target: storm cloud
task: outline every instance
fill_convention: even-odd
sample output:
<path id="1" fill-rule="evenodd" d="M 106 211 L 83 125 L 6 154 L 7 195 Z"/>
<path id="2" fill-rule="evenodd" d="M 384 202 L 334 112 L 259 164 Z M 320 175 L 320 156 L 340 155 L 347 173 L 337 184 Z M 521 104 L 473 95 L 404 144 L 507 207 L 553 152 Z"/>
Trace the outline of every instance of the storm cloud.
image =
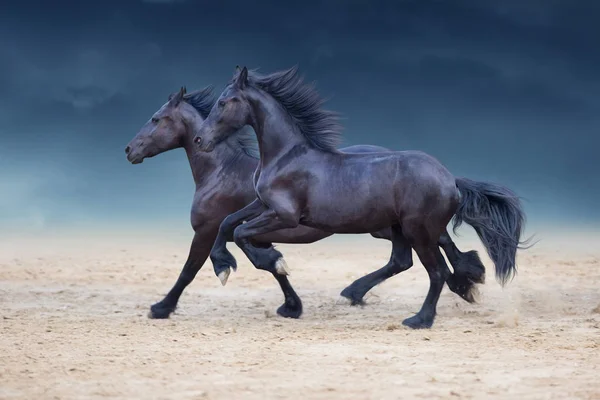
<path id="1" fill-rule="evenodd" d="M 595 203 L 600 194 L 598 150 L 600 121 L 600 4 L 592 1 L 425 1 L 344 0 L 287 2 L 273 0 L 204 2 L 189 0 L 68 1 L 22 1 L 5 2 L 0 19 L 0 142 L 0 221 L 21 226 L 51 227 L 60 224 L 99 220 L 131 223 L 146 217 L 186 224 L 193 186 L 183 151 L 172 152 L 133 167 L 124 158 L 123 147 L 170 94 L 184 84 L 190 91 L 213 83 L 219 91 L 239 63 L 266 72 L 298 65 L 308 80 L 316 80 L 322 95 L 331 98 L 327 105 L 344 115 L 345 145 L 363 143 L 378 144 L 397 149 L 420 149 L 435 155 L 457 175 L 503 183 L 525 196 L 530 220 L 579 224 L 597 222 L 600 216 Z"/>

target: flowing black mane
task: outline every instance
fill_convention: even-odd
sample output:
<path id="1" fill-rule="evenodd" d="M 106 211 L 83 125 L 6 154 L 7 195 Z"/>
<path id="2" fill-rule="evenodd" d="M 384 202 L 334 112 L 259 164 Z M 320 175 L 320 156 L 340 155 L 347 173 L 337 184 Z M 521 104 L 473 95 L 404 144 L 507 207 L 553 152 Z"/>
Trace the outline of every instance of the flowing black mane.
<path id="1" fill-rule="evenodd" d="M 214 86 L 210 85 L 204 88 L 184 95 L 184 101 L 192 106 L 196 109 L 203 119 L 207 118 L 212 108 L 216 101 L 216 99 L 213 93 Z"/>
<path id="2" fill-rule="evenodd" d="M 338 152 L 337 147 L 341 140 L 342 126 L 339 122 L 339 114 L 322 108 L 325 101 L 316 90 L 314 83 L 304 83 L 303 77 L 298 74 L 298 70 L 296 66 L 289 69 L 262 76 L 254 70 L 249 71 L 248 78 L 250 84 L 265 91 L 278 101 L 289 113 L 309 143 L 318 149 L 328 152 Z"/>
<path id="3" fill-rule="evenodd" d="M 216 98 L 213 93 L 213 86 L 208 86 L 204 88 L 184 95 L 184 101 L 192 106 L 200 114 L 203 119 L 207 118 L 212 108 L 216 101 Z M 255 134 L 248 126 L 239 130 L 232 138 L 231 143 L 237 146 L 247 155 L 254 158 L 259 158 L 259 152 Z"/>

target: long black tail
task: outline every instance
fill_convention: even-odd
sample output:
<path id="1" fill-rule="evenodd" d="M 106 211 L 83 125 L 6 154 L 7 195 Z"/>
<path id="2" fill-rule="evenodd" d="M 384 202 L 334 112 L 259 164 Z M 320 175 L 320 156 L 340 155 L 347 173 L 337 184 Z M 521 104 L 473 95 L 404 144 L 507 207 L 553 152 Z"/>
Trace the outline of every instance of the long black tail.
<path id="1" fill-rule="evenodd" d="M 524 230 L 525 216 L 520 200 L 514 192 L 507 188 L 487 182 L 479 182 L 464 178 L 456 178 L 456 184 L 461 194 L 461 201 L 453 220 L 453 228 L 454 232 L 464 222 L 472 226 L 485 247 L 488 254 L 495 265 L 495 273 L 497 281 L 503 286 L 516 274 L 516 253 L 518 249 L 523 249 L 529 240 L 521 241 L 521 236 Z"/>

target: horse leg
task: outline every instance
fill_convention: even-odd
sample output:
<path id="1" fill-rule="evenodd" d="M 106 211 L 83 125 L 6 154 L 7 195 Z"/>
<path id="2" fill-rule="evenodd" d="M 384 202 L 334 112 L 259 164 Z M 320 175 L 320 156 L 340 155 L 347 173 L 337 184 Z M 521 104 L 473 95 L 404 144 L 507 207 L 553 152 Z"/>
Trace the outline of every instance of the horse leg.
<path id="1" fill-rule="evenodd" d="M 218 233 L 213 246 L 210 252 L 210 258 L 213 265 L 214 273 L 220 280 L 223 286 L 225 285 L 232 269 L 237 270 L 237 263 L 234 256 L 226 249 L 226 243 L 233 241 L 233 233 L 236 227 L 240 225 L 245 220 L 254 218 L 267 208 L 257 198 L 253 202 L 240 210 L 227 216 L 222 222 L 219 227 Z"/>
<path id="2" fill-rule="evenodd" d="M 299 318 L 302 313 L 302 302 L 289 282 L 287 278 L 288 273 L 286 269 L 282 254 L 277 250 L 273 248 L 262 248 L 253 246 L 249 239 L 255 236 L 286 228 L 292 228 L 294 224 L 293 219 L 287 218 L 280 218 L 278 214 L 272 209 L 268 209 L 260 215 L 244 224 L 237 227 L 234 232 L 234 241 L 256 268 L 270 272 L 278 282 L 284 295 L 284 304 L 278 308 L 277 313 L 283 317 L 292 318 Z"/>
<path id="3" fill-rule="evenodd" d="M 403 321 L 403 325 L 416 329 L 429 328 L 433 325 L 436 313 L 436 307 L 445 282 L 450 271 L 438 246 L 434 241 L 426 240 L 422 240 L 423 234 L 417 236 L 418 240 L 413 242 L 413 246 L 420 260 L 426 269 L 430 279 L 430 285 L 428 293 L 420 311 L 412 317 L 408 318 Z M 415 236 L 411 235 L 408 237 L 412 238 Z"/>
<path id="4" fill-rule="evenodd" d="M 206 260 L 209 254 L 212 242 L 216 234 L 215 229 L 209 230 L 205 225 L 202 230 L 198 230 L 194 236 L 186 263 L 185 263 L 175 284 L 165 297 L 159 302 L 151 306 L 148 318 L 161 319 L 168 318 L 172 312 L 176 309 L 179 299 L 185 289 L 194 279 Z"/>
<path id="5" fill-rule="evenodd" d="M 483 284 L 485 281 L 485 267 L 481 261 L 476 250 L 469 251 L 464 253 L 460 251 L 452 240 L 447 231 L 443 232 L 437 244 L 444 250 L 449 261 L 453 268 L 454 273 L 449 275 L 446 283 L 451 291 L 457 294 L 466 301 L 470 303 L 475 303 L 478 291 L 476 284 Z"/>
<path id="6" fill-rule="evenodd" d="M 450 263 L 454 270 L 454 274 L 448 269 L 447 273 L 448 277 L 447 282 L 449 289 L 471 304 L 475 301 L 478 291 L 475 284 L 484 283 L 485 277 L 485 269 L 476 251 L 461 252 L 452 240 L 447 231 L 443 232 L 438 241 L 438 244 L 446 254 Z M 363 296 L 375 286 L 395 275 L 408 269 L 395 263 L 393 252 L 390 261 L 385 266 L 378 270 L 356 280 L 341 292 L 341 296 L 345 297 L 351 300 L 351 305 L 364 305 Z M 385 229 L 383 230 L 371 233 L 374 238 L 392 240 L 392 229 Z"/>
<path id="7" fill-rule="evenodd" d="M 413 266 L 412 252 L 412 248 L 402 233 L 401 227 L 397 225 L 391 227 L 392 253 L 389 262 L 383 267 L 356 280 L 341 292 L 341 296 L 350 299 L 352 305 L 364 304 L 363 298 L 367 292 L 377 285 L 395 275 L 408 269 Z"/>

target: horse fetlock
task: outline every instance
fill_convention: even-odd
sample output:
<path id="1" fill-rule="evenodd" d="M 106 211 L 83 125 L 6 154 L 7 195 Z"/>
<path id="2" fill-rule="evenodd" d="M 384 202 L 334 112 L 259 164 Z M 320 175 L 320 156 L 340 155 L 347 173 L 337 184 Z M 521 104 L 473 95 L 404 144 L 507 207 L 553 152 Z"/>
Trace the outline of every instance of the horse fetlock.
<path id="1" fill-rule="evenodd" d="M 340 296 L 348 302 L 352 306 L 362 305 L 366 305 L 363 298 L 366 293 L 363 287 L 359 289 L 354 287 L 354 285 L 350 285 L 340 292 Z"/>
<path id="2" fill-rule="evenodd" d="M 210 254 L 210 258 L 214 266 L 220 266 L 219 270 L 223 270 L 231 268 L 231 269 L 236 270 L 237 268 L 237 262 L 234 256 L 226 249 L 224 250 L 214 251 Z"/>
<path id="3" fill-rule="evenodd" d="M 273 247 L 267 248 L 260 248 L 252 247 L 251 250 L 250 259 L 256 268 L 280 275 L 288 275 L 289 271 L 285 262 L 283 259 L 283 255 Z"/>

